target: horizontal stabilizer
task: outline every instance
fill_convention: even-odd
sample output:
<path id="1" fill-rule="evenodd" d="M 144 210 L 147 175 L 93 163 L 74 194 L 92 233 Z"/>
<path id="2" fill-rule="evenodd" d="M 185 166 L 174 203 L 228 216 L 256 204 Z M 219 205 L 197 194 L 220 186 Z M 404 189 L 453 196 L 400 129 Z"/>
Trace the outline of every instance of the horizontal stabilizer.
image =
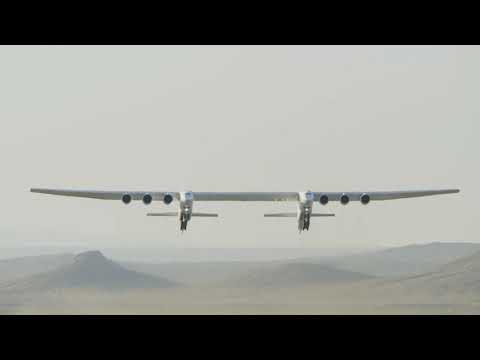
<path id="1" fill-rule="evenodd" d="M 270 213 L 268 214 L 264 214 L 265 217 L 297 217 L 297 213 Z"/>
<path id="2" fill-rule="evenodd" d="M 271 213 L 269 214 L 264 214 L 265 217 L 297 217 L 297 213 Z M 336 215 L 332 213 L 331 213 L 313 213 L 309 216 L 314 217 L 331 217 Z"/>
<path id="3" fill-rule="evenodd" d="M 214 213 L 201 213 L 196 212 L 192 213 L 192 216 L 197 217 L 218 217 L 218 214 Z"/>
<path id="4" fill-rule="evenodd" d="M 175 217 L 179 216 L 179 213 L 177 212 L 163 212 L 159 213 L 147 213 L 147 216 L 160 216 Z M 196 212 L 192 213 L 192 216 L 197 217 L 218 217 L 218 214 L 212 213 L 201 213 Z"/>
<path id="5" fill-rule="evenodd" d="M 145 215 L 150 216 L 172 216 L 174 217 L 179 216 L 178 212 L 165 212 L 161 213 L 148 213 Z"/>

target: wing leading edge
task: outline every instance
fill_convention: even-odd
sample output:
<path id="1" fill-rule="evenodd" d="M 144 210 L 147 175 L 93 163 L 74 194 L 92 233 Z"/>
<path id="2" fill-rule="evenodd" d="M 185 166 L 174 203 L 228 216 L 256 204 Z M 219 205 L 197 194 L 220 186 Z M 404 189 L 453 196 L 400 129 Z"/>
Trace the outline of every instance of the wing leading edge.
<path id="1" fill-rule="evenodd" d="M 403 191 L 376 191 L 354 192 L 314 192 L 314 201 L 320 201 L 322 196 L 326 195 L 329 201 L 340 201 L 343 195 L 347 195 L 350 201 L 360 201 L 363 194 L 367 194 L 370 200 L 377 201 L 428 196 L 445 194 L 458 193 L 460 189 L 444 189 L 440 190 L 425 190 Z M 100 191 L 33 188 L 29 191 L 36 193 L 64 196 L 110 200 L 121 200 L 125 194 L 130 195 L 132 200 L 142 200 L 146 194 L 151 195 L 152 200 L 161 201 L 167 193 L 171 195 L 176 199 L 179 199 L 179 192 L 137 191 Z M 194 201 L 256 201 L 260 202 L 277 201 L 299 201 L 299 192 L 193 192 Z"/>
<path id="2" fill-rule="evenodd" d="M 179 197 L 178 192 L 174 192 L 136 191 L 102 191 L 80 190 L 49 189 L 37 188 L 32 188 L 30 192 L 54 195 L 88 198 L 107 200 L 121 200 L 124 195 L 127 194 L 131 196 L 131 200 L 143 200 L 144 195 L 148 194 L 152 196 L 152 200 L 163 200 L 165 194 L 169 194 L 178 199 Z"/>
<path id="3" fill-rule="evenodd" d="M 330 201 L 340 201 L 342 196 L 347 195 L 350 201 L 361 201 L 362 195 L 367 194 L 371 200 L 376 201 L 390 200 L 408 198 L 429 196 L 445 194 L 457 193 L 461 190 L 457 189 L 443 189 L 441 190 L 425 190 L 403 191 L 376 191 L 354 192 L 316 192 L 314 196 L 314 201 L 320 201 L 321 196 L 326 195 Z"/>

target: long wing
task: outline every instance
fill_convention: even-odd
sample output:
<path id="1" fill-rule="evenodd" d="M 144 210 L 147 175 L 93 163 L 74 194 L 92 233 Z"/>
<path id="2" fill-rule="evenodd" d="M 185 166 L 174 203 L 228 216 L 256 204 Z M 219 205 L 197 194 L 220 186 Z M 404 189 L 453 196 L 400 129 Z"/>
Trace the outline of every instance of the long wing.
<path id="1" fill-rule="evenodd" d="M 321 195 L 327 195 L 330 201 L 340 201 L 341 195 L 347 195 L 350 201 L 360 201 L 362 194 L 367 194 L 371 200 L 388 200 L 406 198 L 455 193 L 459 193 L 459 189 L 445 189 L 441 190 L 426 190 L 404 191 L 375 191 L 353 192 L 314 192 L 314 200 L 319 202 Z M 298 192 L 193 192 L 195 201 L 298 201 L 299 197 Z"/>
<path id="2" fill-rule="evenodd" d="M 370 200 L 378 201 L 408 198 L 428 196 L 444 194 L 458 193 L 461 190 L 457 189 L 444 189 L 440 190 L 425 190 L 403 191 L 376 191 L 354 192 L 318 192 L 314 193 L 314 200 L 319 202 L 321 195 L 327 195 L 330 202 L 331 201 L 340 201 L 341 195 L 347 195 L 350 201 L 360 201 L 360 199 L 363 194 L 367 194 L 370 198 Z"/>
<path id="3" fill-rule="evenodd" d="M 31 192 L 55 195 L 89 198 L 108 200 L 121 200 L 123 195 L 129 194 L 133 200 L 141 200 L 146 193 L 152 196 L 152 200 L 157 201 L 163 200 L 165 194 L 171 194 L 175 199 L 179 200 L 179 192 L 151 191 L 101 191 L 79 190 L 47 189 L 32 188 Z M 298 201 L 299 197 L 297 192 L 193 192 L 194 201 L 257 201 L 261 202 L 276 201 Z M 459 189 L 442 189 L 444 190 L 389 191 L 385 192 L 379 191 L 351 192 L 314 192 L 314 200 L 319 202 L 321 195 L 327 195 L 330 201 L 340 201 L 341 195 L 347 195 L 350 201 L 360 201 L 362 194 L 367 194 L 371 200 L 387 200 L 426 196 L 455 193 L 459 193 Z"/>
<path id="4" fill-rule="evenodd" d="M 194 192 L 193 195 L 195 201 L 258 201 L 262 202 L 273 201 L 298 201 L 298 192 Z"/>
<path id="5" fill-rule="evenodd" d="M 130 195 L 132 200 L 141 200 L 146 193 L 152 196 L 152 200 L 163 200 L 164 195 L 168 193 L 178 200 L 179 197 L 178 192 L 138 191 L 102 191 L 80 190 L 73 190 L 51 189 L 32 188 L 30 192 L 66 196 L 98 199 L 109 200 L 121 200 L 123 195 L 127 194 Z"/>
<path id="6" fill-rule="evenodd" d="M 126 194 L 130 194 L 133 200 L 141 200 L 145 194 L 150 194 L 153 200 L 163 200 L 163 196 L 168 193 L 172 195 L 175 199 L 179 200 L 179 192 L 137 191 L 103 191 L 81 190 L 54 189 L 36 188 L 32 188 L 30 192 L 56 195 L 89 198 L 108 200 L 121 200 L 122 196 Z M 294 201 L 298 200 L 298 192 L 193 192 L 194 201 Z"/>

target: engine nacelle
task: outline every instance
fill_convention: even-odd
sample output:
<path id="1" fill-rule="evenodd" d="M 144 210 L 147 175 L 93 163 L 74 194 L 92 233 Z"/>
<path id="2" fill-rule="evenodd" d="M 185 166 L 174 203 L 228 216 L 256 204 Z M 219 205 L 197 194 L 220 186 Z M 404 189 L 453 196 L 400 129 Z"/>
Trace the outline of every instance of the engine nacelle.
<path id="1" fill-rule="evenodd" d="M 145 194 L 142 199 L 142 200 L 145 205 L 149 205 L 152 201 L 152 196 L 149 194 Z"/>
<path id="2" fill-rule="evenodd" d="M 365 205 L 369 203 L 370 201 L 370 196 L 367 194 L 365 193 L 361 195 L 360 199 L 361 203 Z"/>
<path id="3" fill-rule="evenodd" d="M 348 195 L 344 194 L 342 194 L 340 198 L 340 201 L 342 205 L 344 205 L 348 204 L 350 200 Z"/>
<path id="4" fill-rule="evenodd" d="M 326 205 L 329 201 L 329 199 L 327 195 L 323 194 L 322 196 L 321 194 L 319 201 L 322 205 Z"/>
<path id="5" fill-rule="evenodd" d="M 164 204 L 168 205 L 173 201 L 173 197 L 172 195 L 167 193 L 168 194 L 164 194 L 163 200 Z"/>
<path id="6" fill-rule="evenodd" d="M 124 204 L 129 204 L 131 202 L 132 198 L 130 194 L 124 194 L 121 199 Z"/>

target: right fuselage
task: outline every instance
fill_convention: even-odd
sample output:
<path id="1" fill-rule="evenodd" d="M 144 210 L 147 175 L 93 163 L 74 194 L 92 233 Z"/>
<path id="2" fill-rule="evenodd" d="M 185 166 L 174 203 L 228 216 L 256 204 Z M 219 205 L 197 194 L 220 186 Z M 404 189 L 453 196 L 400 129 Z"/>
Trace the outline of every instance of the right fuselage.
<path id="1" fill-rule="evenodd" d="M 310 217 L 312 212 L 312 208 L 314 199 L 314 195 L 310 190 L 305 192 L 299 192 L 299 198 L 297 206 L 297 214 L 298 228 L 299 232 L 309 229 L 310 221 Z"/>
<path id="2" fill-rule="evenodd" d="M 193 194 L 190 190 L 186 192 L 180 192 L 179 214 L 179 218 L 181 226 L 180 227 L 181 231 L 182 231 L 186 230 L 188 221 L 191 219 L 193 208 Z"/>

